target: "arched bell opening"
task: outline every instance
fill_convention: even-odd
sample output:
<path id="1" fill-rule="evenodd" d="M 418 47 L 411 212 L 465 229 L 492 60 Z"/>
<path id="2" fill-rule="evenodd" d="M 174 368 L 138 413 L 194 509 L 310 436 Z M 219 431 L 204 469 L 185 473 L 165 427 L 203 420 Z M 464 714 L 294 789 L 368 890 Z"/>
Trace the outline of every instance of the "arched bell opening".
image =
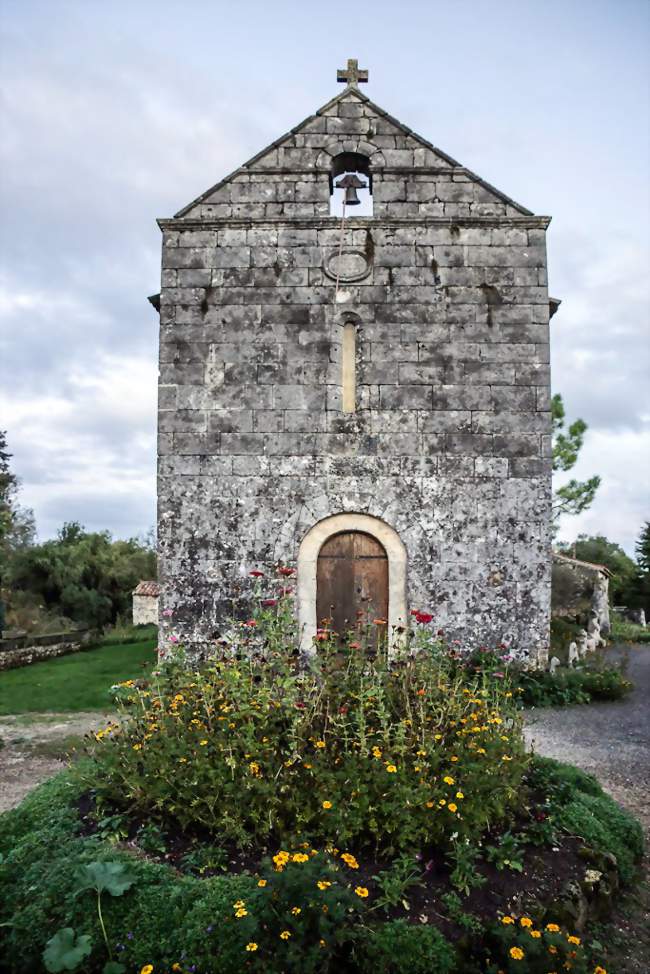
<path id="1" fill-rule="evenodd" d="M 373 216 L 372 185 L 372 176 L 368 157 L 360 153 L 350 152 L 343 152 L 333 157 L 329 178 L 330 188 L 330 216 L 343 216 L 343 205 L 345 200 L 345 218 L 356 216 Z"/>

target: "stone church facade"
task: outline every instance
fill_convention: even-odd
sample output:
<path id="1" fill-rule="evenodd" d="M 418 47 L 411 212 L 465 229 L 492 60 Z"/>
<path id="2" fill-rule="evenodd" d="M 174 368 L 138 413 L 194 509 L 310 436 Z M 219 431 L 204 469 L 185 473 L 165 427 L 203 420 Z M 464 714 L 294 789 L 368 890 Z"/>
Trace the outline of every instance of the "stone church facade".
<path id="1" fill-rule="evenodd" d="M 548 651 L 551 560 L 550 507 L 551 450 L 549 324 L 545 234 L 550 218 L 533 215 L 375 105 L 357 88 L 364 75 L 349 61 L 345 88 L 330 102 L 171 218 L 158 221 L 163 234 L 160 332 L 158 522 L 162 608 L 173 609 L 175 633 L 196 652 L 204 652 L 233 610 L 232 598 L 252 568 L 272 575 L 277 564 L 296 566 L 297 612 L 307 652 L 338 578 L 347 617 L 360 609 L 385 615 L 389 633 L 406 624 L 411 610 L 426 610 L 449 637 L 467 648 L 504 643 L 516 656 L 542 662 Z M 332 192 L 343 174 L 355 173 L 372 205 L 372 215 L 329 215 Z"/>

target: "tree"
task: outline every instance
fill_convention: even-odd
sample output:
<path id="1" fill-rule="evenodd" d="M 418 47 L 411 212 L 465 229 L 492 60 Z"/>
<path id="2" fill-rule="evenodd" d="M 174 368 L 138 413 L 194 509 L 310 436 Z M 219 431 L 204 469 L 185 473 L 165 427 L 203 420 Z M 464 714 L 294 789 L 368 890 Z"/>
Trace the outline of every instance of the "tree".
<path id="1" fill-rule="evenodd" d="M 34 513 L 29 509 L 21 507 L 17 502 L 20 485 L 20 481 L 11 470 L 9 461 L 12 455 L 8 451 L 5 431 L 0 431 L 0 635 L 5 627 L 5 600 L 3 589 L 13 552 L 31 543 L 35 537 Z"/>
<path id="2" fill-rule="evenodd" d="M 631 608 L 641 608 L 645 610 L 646 618 L 650 618 L 650 522 L 645 522 L 635 546 L 636 558 L 636 572 L 628 603 Z"/>
<path id="3" fill-rule="evenodd" d="M 564 404 L 561 395 L 557 394 L 552 397 L 551 407 L 553 431 L 552 464 L 553 472 L 567 472 L 575 466 L 584 441 L 584 436 L 588 428 L 583 419 L 577 419 L 567 428 Z M 561 515 L 577 515 L 590 507 L 602 479 L 597 475 L 583 482 L 572 479 L 554 492 L 552 514 L 556 527 Z"/>

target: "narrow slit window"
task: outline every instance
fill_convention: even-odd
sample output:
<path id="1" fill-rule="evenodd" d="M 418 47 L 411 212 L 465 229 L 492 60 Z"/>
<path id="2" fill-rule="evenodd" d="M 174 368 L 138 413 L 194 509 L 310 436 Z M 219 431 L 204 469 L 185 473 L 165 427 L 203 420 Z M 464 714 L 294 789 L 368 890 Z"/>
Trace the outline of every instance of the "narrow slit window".
<path id="1" fill-rule="evenodd" d="M 341 357 L 342 411 L 348 413 L 356 412 L 356 324 L 349 320 L 343 327 Z"/>

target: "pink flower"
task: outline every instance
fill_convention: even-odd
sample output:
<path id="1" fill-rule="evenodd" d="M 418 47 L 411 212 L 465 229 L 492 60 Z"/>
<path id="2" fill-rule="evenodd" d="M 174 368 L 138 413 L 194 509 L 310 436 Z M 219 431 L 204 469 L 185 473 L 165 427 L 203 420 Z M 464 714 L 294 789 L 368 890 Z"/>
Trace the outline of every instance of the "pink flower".
<path id="1" fill-rule="evenodd" d="M 253 628 L 257 626 L 257 621 L 254 619 L 250 619 L 243 623 L 244 626 L 251 628 Z"/>
<path id="2" fill-rule="evenodd" d="M 170 635 L 169 640 L 170 642 L 175 644 L 179 642 L 178 637 L 174 635 Z"/>
<path id="3" fill-rule="evenodd" d="M 162 612 L 162 616 L 166 618 L 170 618 L 173 614 L 173 610 L 171 609 L 164 609 Z"/>
<path id="4" fill-rule="evenodd" d="M 295 572 L 294 568 L 282 566 L 278 566 L 277 573 L 283 576 L 287 577 L 292 576 Z"/>
<path id="5" fill-rule="evenodd" d="M 277 605 L 277 600 L 273 598 L 269 598 L 262 600 L 261 605 L 264 607 L 273 607 Z"/>

